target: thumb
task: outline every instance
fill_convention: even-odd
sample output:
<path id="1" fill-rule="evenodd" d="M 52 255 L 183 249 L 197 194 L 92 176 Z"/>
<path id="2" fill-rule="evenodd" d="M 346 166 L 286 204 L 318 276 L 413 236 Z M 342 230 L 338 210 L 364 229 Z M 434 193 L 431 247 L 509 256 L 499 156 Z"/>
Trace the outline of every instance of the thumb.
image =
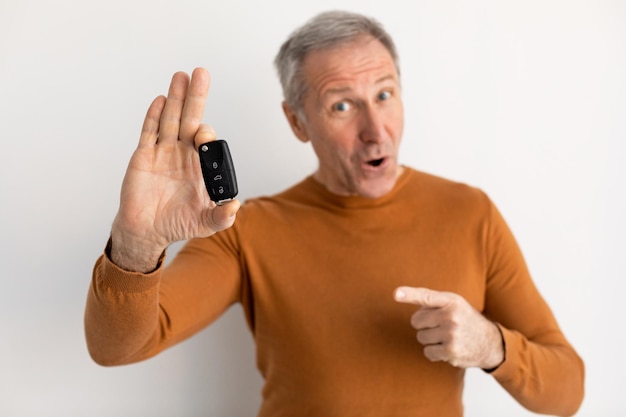
<path id="1" fill-rule="evenodd" d="M 398 302 L 418 305 L 424 307 L 430 307 L 435 308 L 444 307 L 453 302 L 457 298 L 456 294 L 445 292 L 437 291 L 425 288 L 419 288 L 403 286 L 396 289 L 394 293 L 394 299 Z"/>
<path id="2" fill-rule="evenodd" d="M 241 205 L 238 199 L 234 199 L 222 205 L 217 205 L 206 211 L 206 217 L 209 229 L 214 233 L 228 228 L 232 226 L 235 220 L 236 215 Z"/>

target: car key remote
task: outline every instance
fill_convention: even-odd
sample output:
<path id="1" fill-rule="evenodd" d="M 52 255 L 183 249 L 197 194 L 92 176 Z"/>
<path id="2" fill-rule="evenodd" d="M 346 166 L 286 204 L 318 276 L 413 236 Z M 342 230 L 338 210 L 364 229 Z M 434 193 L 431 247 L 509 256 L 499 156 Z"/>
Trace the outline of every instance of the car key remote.
<path id="1" fill-rule="evenodd" d="M 231 200 L 238 194 L 238 189 L 234 167 L 227 142 L 223 140 L 215 140 L 200 145 L 198 149 L 203 177 L 210 199 L 219 205 Z"/>

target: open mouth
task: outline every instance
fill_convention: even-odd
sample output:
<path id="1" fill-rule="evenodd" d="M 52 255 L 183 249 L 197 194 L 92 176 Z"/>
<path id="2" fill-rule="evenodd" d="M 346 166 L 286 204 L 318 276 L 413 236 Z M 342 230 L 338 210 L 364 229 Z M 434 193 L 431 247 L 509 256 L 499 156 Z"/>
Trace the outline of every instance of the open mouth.
<path id="1" fill-rule="evenodd" d="M 384 158 L 379 158 L 381 159 L 376 159 L 368 161 L 367 164 L 373 167 L 377 167 L 381 165 L 384 161 Z"/>

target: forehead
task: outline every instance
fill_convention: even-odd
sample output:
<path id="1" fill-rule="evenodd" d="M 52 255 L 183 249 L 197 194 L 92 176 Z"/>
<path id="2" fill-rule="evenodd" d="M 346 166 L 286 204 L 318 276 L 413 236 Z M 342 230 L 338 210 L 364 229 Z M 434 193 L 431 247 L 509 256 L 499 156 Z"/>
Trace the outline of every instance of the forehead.
<path id="1" fill-rule="evenodd" d="M 355 84 L 372 83 L 382 79 L 390 79 L 398 81 L 398 76 L 395 63 L 390 53 L 380 41 L 368 35 L 364 35 L 349 42 L 328 48 L 309 52 L 303 62 L 303 74 L 309 88 L 321 95 L 328 89 L 343 88 L 349 88 Z"/>

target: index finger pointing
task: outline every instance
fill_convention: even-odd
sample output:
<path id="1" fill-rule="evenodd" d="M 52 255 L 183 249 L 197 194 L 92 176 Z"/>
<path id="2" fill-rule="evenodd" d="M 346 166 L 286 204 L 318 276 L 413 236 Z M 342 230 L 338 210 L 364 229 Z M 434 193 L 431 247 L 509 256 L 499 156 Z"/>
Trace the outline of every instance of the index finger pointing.
<path id="1" fill-rule="evenodd" d="M 179 139 L 186 142 L 193 144 L 194 137 L 202 121 L 204 114 L 204 109 L 209 90 L 210 80 L 209 72 L 203 68 L 197 68 L 193 71 L 190 84 L 187 93 L 182 113 L 179 134 Z"/>
<path id="2" fill-rule="evenodd" d="M 405 287 L 400 287 L 395 290 L 394 295 L 395 300 L 402 303 L 406 303 L 418 305 L 424 307 L 444 307 L 446 306 L 455 300 L 456 296 L 455 294 L 433 290 L 425 288 Z"/>

